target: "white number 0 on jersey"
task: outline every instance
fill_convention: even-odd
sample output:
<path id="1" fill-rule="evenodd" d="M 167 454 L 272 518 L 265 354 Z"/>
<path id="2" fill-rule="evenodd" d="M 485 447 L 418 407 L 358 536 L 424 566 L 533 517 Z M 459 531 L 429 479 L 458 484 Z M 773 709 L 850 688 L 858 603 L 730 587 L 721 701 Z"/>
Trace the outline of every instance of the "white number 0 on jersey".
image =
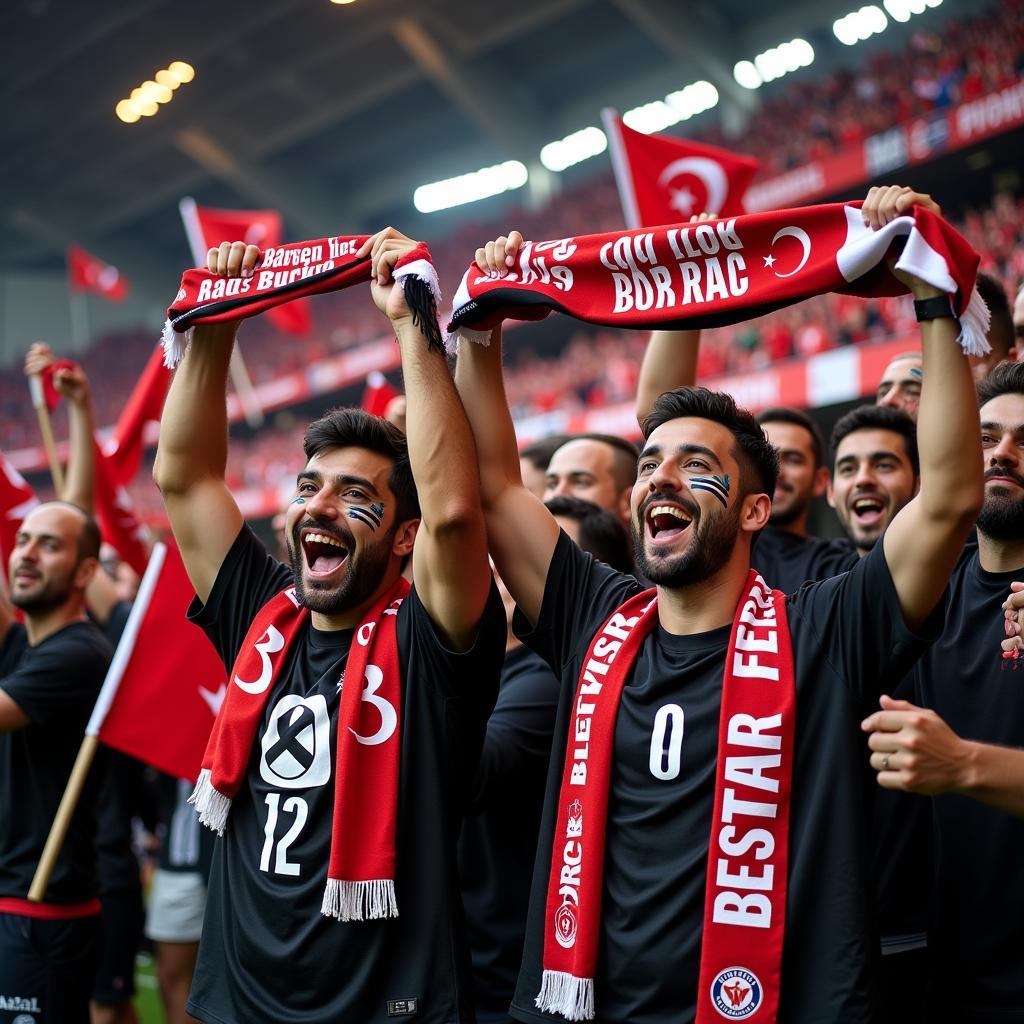
<path id="1" fill-rule="evenodd" d="M 679 704 L 667 704 L 659 708 L 655 716 L 650 745 L 649 765 L 652 776 L 663 781 L 671 781 L 678 777 L 681 765 L 681 753 L 684 731 L 684 711 Z"/>

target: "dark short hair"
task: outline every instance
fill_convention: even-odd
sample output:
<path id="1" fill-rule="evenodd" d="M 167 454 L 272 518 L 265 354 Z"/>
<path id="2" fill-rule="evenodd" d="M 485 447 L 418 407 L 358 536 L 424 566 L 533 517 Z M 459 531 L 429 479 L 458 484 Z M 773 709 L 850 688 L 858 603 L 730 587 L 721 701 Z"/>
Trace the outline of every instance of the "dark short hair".
<path id="1" fill-rule="evenodd" d="M 978 272 L 976 282 L 977 290 L 988 306 L 991 316 L 990 326 L 986 336 L 995 351 L 1004 358 L 1015 343 L 1015 331 L 1009 302 L 1005 289 L 999 280 L 992 275 L 985 272 Z"/>
<path id="2" fill-rule="evenodd" d="M 760 411 L 756 416 L 757 422 L 763 427 L 765 423 L 774 422 L 786 423 L 801 427 L 807 431 L 811 439 L 811 445 L 816 469 L 824 465 L 824 439 L 821 431 L 817 424 L 804 412 L 795 407 L 769 407 Z"/>
<path id="3" fill-rule="evenodd" d="M 833 463 L 840 443 L 849 435 L 860 430 L 886 430 L 899 434 L 903 437 L 907 457 L 911 464 L 915 476 L 919 475 L 920 469 L 916 425 L 913 419 L 902 409 L 871 404 L 866 404 L 853 409 L 838 420 L 833 429 L 830 439 L 830 450 Z"/>
<path id="4" fill-rule="evenodd" d="M 84 560 L 90 558 L 99 559 L 102 542 L 101 532 L 98 524 L 93 515 L 76 503 L 60 499 L 54 499 L 44 504 L 62 506 L 73 510 L 81 516 L 81 526 L 77 540 L 78 560 L 79 564 Z"/>
<path id="5" fill-rule="evenodd" d="M 616 486 L 621 491 L 635 483 L 639 450 L 635 444 L 619 436 L 597 433 L 582 433 L 584 434 L 568 435 L 562 445 L 577 441 L 589 441 L 604 444 L 611 448 L 613 455 L 612 470 Z"/>
<path id="6" fill-rule="evenodd" d="M 570 439 L 570 435 L 560 434 L 555 434 L 537 441 L 521 449 L 519 453 L 521 459 L 527 459 L 535 469 L 541 472 L 545 472 L 553 454 Z"/>
<path id="7" fill-rule="evenodd" d="M 392 460 L 394 466 L 387 482 L 396 499 L 396 523 L 420 517 L 418 498 L 409 458 L 406 437 L 397 427 L 381 417 L 373 416 L 361 409 L 350 407 L 335 407 L 308 425 L 304 435 L 303 444 L 307 461 L 333 448 L 359 447 L 382 455 Z"/>
<path id="8" fill-rule="evenodd" d="M 764 493 L 770 496 L 774 494 L 779 471 L 779 459 L 777 451 L 752 413 L 737 406 L 734 399 L 726 393 L 713 391 L 703 387 L 682 387 L 660 394 L 642 425 L 643 436 L 646 440 L 656 428 L 673 419 L 691 417 L 707 419 L 725 426 L 734 435 L 736 442 L 731 453 L 740 466 L 740 485 L 744 493 Z"/>
<path id="9" fill-rule="evenodd" d="M 979 407 L 991 400 L 1003 394 L 1017 394 L 1024 395 L 1024 363 L 1009 361 L 1003 361 L 997 365 L 985 379 L 977 384 L 977 391 Z"/>
<path id="10" fill-rule="evenodd" d="M 544 503 L 552 515 L 571 519 L 579 524 L 579 547 L 616 570 L 631 574 L 635 571 L 633 563 L 630 541 L 626 531 L 619 519 L 593 502 L 572 496 L 555 496 Z"/>

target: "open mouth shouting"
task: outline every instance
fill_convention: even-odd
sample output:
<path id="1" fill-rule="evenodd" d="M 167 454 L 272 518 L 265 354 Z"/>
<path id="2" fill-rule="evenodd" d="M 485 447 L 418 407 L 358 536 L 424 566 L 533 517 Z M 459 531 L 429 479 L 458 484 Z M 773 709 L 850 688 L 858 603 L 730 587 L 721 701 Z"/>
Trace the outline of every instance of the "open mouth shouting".
<path id="1" fill-rule="evenodd" d="M 693 523 L 694 518 L 688 510 L 676 503 L 657 500 L 648 505 L 644 514 L 645 527 L 648 540 L 655 545 L 668 545 L 673 544 L 682 538 Z"/>
<path id="2" fill-rule="evenodd" d="M 326 579 L 339 572 L 348 559 L 350 547 L 344 540 L 315 527 L 309 527 L 300 531 L 300 542 L 307 572 L 311 579 Z"/>
<path id="3" fill-rule="evenodd" d="M 849 507 L 853 521 L 862 529 L 869 530 L 882 524 L 886 509 L 886 503 L 881 497 L 875 494 L 861 494 L 851 499 Z"/>

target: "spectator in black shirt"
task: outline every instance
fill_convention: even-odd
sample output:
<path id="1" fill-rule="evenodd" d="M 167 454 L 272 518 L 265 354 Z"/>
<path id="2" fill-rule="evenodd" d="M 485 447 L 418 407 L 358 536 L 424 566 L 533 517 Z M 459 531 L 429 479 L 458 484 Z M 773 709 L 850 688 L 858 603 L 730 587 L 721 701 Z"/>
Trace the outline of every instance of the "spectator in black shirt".
<path id="1" fill-rule="evenodd" d="M 520 462 L 524 483 L 538 498 L 543 499 L 546 486 L 546 474 L 552 455 L 569 440 L 569 436 L 560 434 L 547 437 L 528 445 L 520 450 Z"/>
<path id="2" fill-rule="evenodd" d="M 600 433 L 571 436 L 551 457 L 545 475 L 544 500 L 559 496 L 570 496 L 593 502 L 614 515 L 628 528 L 629 520 L 629 494 L 634 473 L 637 449 L 630 441 Z"/>
<path id="3" fill-rule="evenodd" d="M 682 388 L 657 400 L 631 501 L 635 545 L 657 585 L 657 624 L 642 642 L 622 692 L 614 727 L 594 1012 L 603 1024 L 689 1022 L 714 991 L 697 991 L 722 680 L 731 627 L 749 572 L 750 538 L 768 522 L 778 462 L 760 427 L 722 395 Z M 894 520 L 882 543 L 846 573 L 802 590 L 788 600 L 796 675 L 797 727 L 785 950 L 782 961 L 780 1022 L 874 1021 L 863 806 L 857 708 L 905 673 L 923 644 L 913 632 L 936 633 L 935 609 L 981 499 L 981 471 L 963 450 L 975 427 L 970 372 L 950 317 L 925 322 L 921 332 L 933 382 L 921 410 L 927 438 L 921 491 Z M 522 614 L 516 630 L 561 675 L 562 691 L 523 960 L 512 1016 L 525 1022 L 565 1019 L 538 1008 L 550 865 L 565 753 L 582 661 L 603 621 L 640 587 L 577 551 L 520 481 L 511 418 L 503 398 L 499 328 L 487 347 L 463 343 L 456 378 L 476 439 L 491 553 Z M 863 209 L 866 222 L 877 228 L 916 203 L 933 204 L 906 189 L 872 190 Z M 500 272 L 522 243 L 515 231 L 476 252 L 484 271 Z M 912 276 L 902 278 L 918 298 L 935 294 Z M 707 490 L 710 475 L 717 477 L 724 495 Z"/>
<path id="4" fill-rule="evenodd" d="M 398 336 L 406 387 L 408 440 L 393 425 L 358 410 L 335 410 L 308 427 L 306 457 L 286 518 L 290 567 L 275 561 L 247 528 L 223 477 L 227 452 L 226 379 L 237 323 L 199 326 L 166 398 L 154 474 L 197 598 L 189 614 L 209 635 L 227 666 L 233 664 L 260 609 L 283 594 L 302 615 L 287 653 L 270 641 L 254 644 L 264 667 L 256 683 L 233 676 L 239 692 L 266 694 L 238 789 L 215 848 L 205 918 L 188 1012 L 214 1024 L 380 1022 L 410 1017 L 427 1024 L 472 1018 L 472 1003 L 455 859 L 456 836 L 474 777 L 488 713 L 493 709 L 503 651 L 504 619 L 489 567 L 472 437 L 441 349 L 429 347 L 423 319 L 412 315 L 392 268 L 416 243 L 388 228 L 369 239 L 359 255 L 372 259 L 371 296 Z M 397 915 L 338 921 L 323 913 L 333 827 L 339 704 L 354 685 L 367 718 L 357 744 L 398 757 L 393 880 Z M 381 668 L 367 663 L 364 679 L 343 679 L 350 648 L 371 646 L 375 628 L 362 620 L 401 584 L 402 569 L 411 556 L 416 584 L 394 611 L 401 710 L 379 693 Z M 234 277 L 251 277 L 261 252 L 240 242 L 209 250 L 209 269 Z M 348 829 L 340 840 L 356 846 L 363 837 Z M 357 882 L 368 890 L 378 879 Z"/>

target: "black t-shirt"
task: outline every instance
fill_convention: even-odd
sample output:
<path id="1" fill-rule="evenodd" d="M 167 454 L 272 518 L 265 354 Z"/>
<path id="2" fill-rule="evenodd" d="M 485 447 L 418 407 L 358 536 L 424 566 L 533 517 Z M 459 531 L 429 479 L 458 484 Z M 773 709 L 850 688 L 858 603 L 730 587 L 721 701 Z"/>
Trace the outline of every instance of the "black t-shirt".
<path id="1" fill-rule="evenodd" d="M 936 957 L 940 1004 L 953 1020 L 988 1021 L 1024 1021 L 1024 821 L 965 796 L 945 795 L 934 798 L 936 879 L 936 917 L 930 943 Z M 1002 605 L 1012 581 L 1021 579 L 1024 568 L 998 574 L 982 570 L 976 546 L 967 547 L 954 571 L 948 593 L 946 631 L 914 670 L 919 704 L 932 708 L 962 738 L 1009 747 L 1024 748 L 1024 661 L 1002 659 L 1000 641 L 1004 638 Z"/>
<path id="2" fill-rule="evenodd" d="M 506 1021 L 521 961 L 528 902 L 560 683 L 546 663 L 525 645 L 506 653 L 497 702 L 488 724 L 471 804 L 459 841 L 458 854 L 467 929 L 471 949 L 477 1021 L 483 1024 Z"/>
<path id="3" fill-rule="evenodd" d="M 796 593 L 805 583 L 823 580 L 852 568 L 858 560 L 858 554 L 852 542 L 845 538 L 829 540 L 810 536 L 798 536 L 779 528 L 768 525 L 757 534 L 751 556 L 753 566 L 771 587 L 787 594 Z"/>
<path id="4" fill-rule="evenodd" d="M 257 732 L 245 782 L 235 798 L 225 836 L 216 842 L 202 941 L 188 1011 L 200 1019 L 225 1024 L 334 1024 L 339 1021 L 388 1022 L 389 1001 L 416 1001 L 415 1021 L 438 1024 L 473 1018 L 455 855 L 459 826 L 475 773 L 487 718 L 495 702 L 506 634 L 505 615 L 494 587 L 472 650 L 458 655 L 445 649 L 413 588 L 396 619 L 402 683 L 400 775 L 396 846 L 398 919 L 343 923 L 321 915 L 331 840 L 339 683 L 353 631 L 321 632 L 306 621 L 275 682 Z M 230 667 L 258 610 L 293 581 L 289 569 L 271 557 L 247 527 L 243 528 L 220 570 L 208 603 L 193 614 Z"/>
<path id="5" fill-rule="evenodd" d="M 89 716 L 103 682 L 112 653 L 110 646 L 93 622 L 71 622 L 35 646 L 29 646 L 24 626 L 13 623 L 0 650 L 0 686 L 31 720 L 26 727 L 0 735 L 0 896 L 26 898 L 37 864 L 80 747 Z M 95 837 L 97 796 L 101 775 L 91 771 L 74 814 L 44 898 L 49 903 L 78 903 L 97 896 Z"/>
<path id="6" fill-rule="evenodd" d="M 876 945 L 870 919 L 865 743 L 859 724 L 882 689 L 903 677 L 925 643 L 907 629 L 880 544 L 848 572 L 804 588 L 787 600 L 797 682 L 796 742 L 789 838 L 789 883 L 779 1022 L 865 1024 L 874 1019 L 870 964 Z M 731 626 L 727 625 L 703 634 L 676 636 L 657 626 L 643 643 L 621 697 L 616 723 L 606 842 L 601 938 L 595 1000 L 601 1024 L 682 1024 L 694 1020 L 714 789 L 722 679 Z M 529 913 L 524 958 L 512 1014 L 523 1021 L 560 1020 L 537 1011 L 533 1001 L 540 988 L 545 904 L 553 831 L 570 712 L 581 662 L 597 629 L 623 601 L 638 591 L 635 581 L 593 560 L 562 535 L 552 559 L 538 625 L 521 636 L 559 672 L 562 689 Z M 923 631 L 932 636 L 942 622 L 940 608 Z M 652 749 L 669 755 L 658 759 L 660 778 L 651 773 Z M 679 737 L 682 745 L 664 752 L 668 737 Z M 666 705 L 675 705 L 670 714 L 656 715 Z"/>

